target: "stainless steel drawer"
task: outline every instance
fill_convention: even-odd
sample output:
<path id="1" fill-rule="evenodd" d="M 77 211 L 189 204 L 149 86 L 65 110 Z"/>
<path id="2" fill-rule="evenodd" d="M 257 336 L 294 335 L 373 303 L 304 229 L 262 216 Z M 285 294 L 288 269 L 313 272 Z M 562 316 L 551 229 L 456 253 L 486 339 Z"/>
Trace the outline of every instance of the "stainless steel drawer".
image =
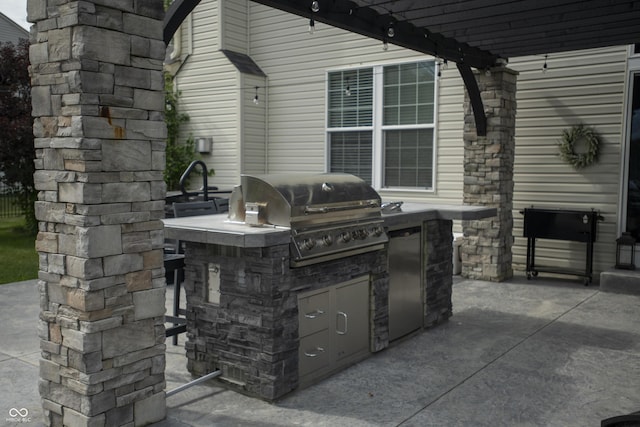
<path id="1" fill-rule="evenodd" d="M 299 337 L 301 338 L 319 331 L 329 328 L 330 320 L 330 297 L 329 292 L 322 292 L 317 294 L 302 298 L 299 301 Z"/>
<path id="2" fill-rule="evenodd" d="M 301 339 L 299 346 L 299 375 L 302 377 L 310 373 L 324 370 L 331 365 L 333 357 L 331 347 L 330 349 L 331 340 L 328 328 Z"/>

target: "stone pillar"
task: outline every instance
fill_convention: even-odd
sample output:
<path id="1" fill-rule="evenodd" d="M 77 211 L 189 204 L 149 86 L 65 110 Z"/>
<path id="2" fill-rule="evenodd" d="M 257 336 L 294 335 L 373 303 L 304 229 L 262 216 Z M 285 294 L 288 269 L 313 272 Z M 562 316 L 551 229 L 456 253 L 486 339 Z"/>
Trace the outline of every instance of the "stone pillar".
<path id="1" fill-rule="evenodd" d="M 490 70 L 490 74 L 483 72 L 475 72 L 487 117 L 487 136 L 477 136 L 474 118 L 466 91 L 465 97 L 464 148 L 464 204 L 484 206 L 497 208 L 497 217 L 463 222 L 464 242 L 461 248 L 462 266 L 462 275 L 467 278 L 496 281 L 503 281 L 513 276 L 512 268 L 513 220 L 512 216 L 516 99 L 516 88 L 517 72 L 501 67 Z"/>
<path id="2" fill-rule="evenodd" d="M 39 193 L 35 209 L 40 228 L 36 244 L 40 259 L 39 281 L 41 309 L 38 329 L 42 352 L 39 388 L 47 425 L 100 426 L 145 425 L 165 418 L 165 351 L 164 338 L 165 287 L 163 263 L 163 216 L 165 189 L 163 180 L 165 136 L 162 66 L 165 49 L 162 39 L 163 2 L 153 0 L 75 1 L 28 0 L 28 18 L 35 23 L 31 33 L 31 66 L 36 163 L 35 184 Z"/>

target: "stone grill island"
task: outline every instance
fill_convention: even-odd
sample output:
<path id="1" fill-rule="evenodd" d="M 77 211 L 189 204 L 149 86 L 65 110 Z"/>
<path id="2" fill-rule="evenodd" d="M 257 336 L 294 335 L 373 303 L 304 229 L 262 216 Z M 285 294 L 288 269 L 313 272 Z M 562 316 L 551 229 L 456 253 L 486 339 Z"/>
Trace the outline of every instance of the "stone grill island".
<path id="1" fill-rule="evenodd" d="M 447 320 L 451 314 L 453 220 L 473 220 L 495 216 L 497 209 L 471 206 L 451 206 L 405 203 L 401 207 L 382 214 L 380 224 L 388 238 L 371 250 L 326 257 L 319 262 L 293 263 L 295 233 L 288 227 L 270 225 L 256 226 L 230 221 L 226 213 L 164 220 L 166 238 L 179 240 L 184 243 L 186 271 L 184 286 L 187 303 L 187 368 L 194 376 L 201 376 L 219 369 L 218 381 L 239 392 L 272 401 L 294 390 L 311 384 L 388 347 L 393 340 Z M 301 246 L 314 246 L 305 239 Z"/>

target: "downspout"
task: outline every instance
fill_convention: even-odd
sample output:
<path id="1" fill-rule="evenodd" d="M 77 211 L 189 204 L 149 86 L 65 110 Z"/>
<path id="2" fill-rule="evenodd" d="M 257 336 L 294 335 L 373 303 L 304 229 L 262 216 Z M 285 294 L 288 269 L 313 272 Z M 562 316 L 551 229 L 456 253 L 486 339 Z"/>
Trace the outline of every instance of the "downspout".
<path id="1" fill-rule="evenodd" d="M 170 55 L 170 60 L 173 61 L 180 59 L 180 57 L 182 53 L 182 26 L 180 26 L 177 30 L 173 37 L 173 46 L 174 46 L 173 50 Z"/>

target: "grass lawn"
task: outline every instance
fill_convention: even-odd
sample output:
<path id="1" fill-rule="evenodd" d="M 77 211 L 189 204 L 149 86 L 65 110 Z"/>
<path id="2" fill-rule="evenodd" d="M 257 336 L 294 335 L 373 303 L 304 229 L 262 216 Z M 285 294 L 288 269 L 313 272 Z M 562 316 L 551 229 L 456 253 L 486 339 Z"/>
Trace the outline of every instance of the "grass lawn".
<path id="1" fill-rule="evenodd" d="M 15 282 L 37 278 L 38 268 L 38 255 L 35 249 L 35 237 L 24 230 L 24 218 L 19 217 L 17 218 L 0 218 L 0 267 L 0 284 Z"/>

